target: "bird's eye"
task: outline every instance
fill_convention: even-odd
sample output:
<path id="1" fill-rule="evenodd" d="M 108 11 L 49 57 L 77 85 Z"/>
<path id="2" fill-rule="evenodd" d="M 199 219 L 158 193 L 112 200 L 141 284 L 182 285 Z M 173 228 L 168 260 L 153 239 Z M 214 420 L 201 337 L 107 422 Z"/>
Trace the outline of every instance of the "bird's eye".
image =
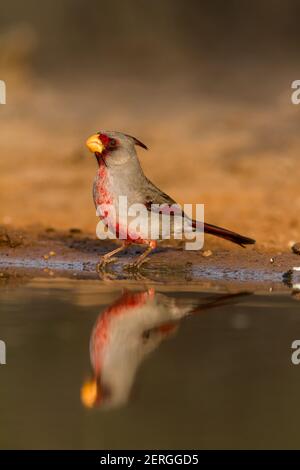
<path id="1" fill-rule="evenodd" d="M 110 144 L 109 142 L 110 147 L 114 147 L 118 144 L 117 143 L 115 139 L 110 139 Z"/>

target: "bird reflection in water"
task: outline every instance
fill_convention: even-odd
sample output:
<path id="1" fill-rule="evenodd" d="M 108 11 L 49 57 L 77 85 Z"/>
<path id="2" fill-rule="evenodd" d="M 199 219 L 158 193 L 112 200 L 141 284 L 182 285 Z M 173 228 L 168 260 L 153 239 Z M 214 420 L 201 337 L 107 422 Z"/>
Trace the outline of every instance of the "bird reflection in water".
<path id="1" fill-rule="evenodd" d="M 176 298 L 157 292 L 152 288 L 142 292 L 125 291 L 122 296 L 99 315 L 91 333 L 90 344 L 90 358 L 93 371 L 93 377 L 85 382 L 81 389 L 81 400 L 86 408 L 100 407 L 106 409 L 116 408 L 125 404 L 128 400 L 137 370 L 144 358 L 152 351 L 158 347 L 160 343 L 174 334 L 178 327 L 180 320 L 188 316 L 200 313 L 208 309 L 235 303 L 243 296 L 250 294 L 248 292 L 220 295 L 220 294 L 207 297 L 199 304 L 199 299 Z"/>

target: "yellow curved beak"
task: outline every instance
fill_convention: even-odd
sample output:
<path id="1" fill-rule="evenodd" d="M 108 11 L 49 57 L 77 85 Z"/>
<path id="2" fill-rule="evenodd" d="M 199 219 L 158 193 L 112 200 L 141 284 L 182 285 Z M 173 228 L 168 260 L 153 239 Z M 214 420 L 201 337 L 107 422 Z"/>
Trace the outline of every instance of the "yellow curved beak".
<path id="1" fill-rule="evenodd" d="M 92 379 L 93 380 L 89 380 L 84 383 L 81 389 L 81 400 L 84 406 L 88 408 L 90 408 L 94 407 L 99 397 L 99 387 L 96 380 Z"/>
<path id="2" fill-rule="evenodd" d="M 86 144 L 86 145 L 88 148 L 92 153 L 96 153 L 97 152 L 101 154 L 104 149 L 104 146 L 101 141 L 98 134 L 95 134 L 93 135 L 87 139 Z"/>

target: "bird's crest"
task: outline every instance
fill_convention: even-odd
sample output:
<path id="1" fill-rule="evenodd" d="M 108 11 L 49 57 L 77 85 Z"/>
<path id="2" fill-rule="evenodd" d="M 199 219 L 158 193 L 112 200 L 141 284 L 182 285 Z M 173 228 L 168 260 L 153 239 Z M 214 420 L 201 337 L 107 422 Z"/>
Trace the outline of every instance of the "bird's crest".
<path id="1" fill-rule="evenodd" d="M 137 145 L 145 149 L 146 150 L 148 150 L 148 147 L 146 145 L 136 138 L 128 134 L 123 134 L 126 136 L 132 139 L 133 139 L 135 145 Z"/>

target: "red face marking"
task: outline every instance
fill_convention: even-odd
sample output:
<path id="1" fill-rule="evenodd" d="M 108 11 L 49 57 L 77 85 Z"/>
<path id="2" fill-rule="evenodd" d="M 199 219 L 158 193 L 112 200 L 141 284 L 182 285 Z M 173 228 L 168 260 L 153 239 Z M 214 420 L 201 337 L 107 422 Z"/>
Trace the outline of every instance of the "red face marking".
<path id="1" fill-rule="evenodd" d="M 100 133 L 99 136 L 99 138 L 104 146 L 107 147 L 109 145 L 110 139 L 107 135 L 103 134 Z"/>
<path id="2" fill-rule="evenodd" d="M 104 152 L 107 152 L 112 150 L 117 147 L 118 142 L 117 140 L 106 135 L 101 133 L 99 133 L 99 138 L 105 148 Z"/>

